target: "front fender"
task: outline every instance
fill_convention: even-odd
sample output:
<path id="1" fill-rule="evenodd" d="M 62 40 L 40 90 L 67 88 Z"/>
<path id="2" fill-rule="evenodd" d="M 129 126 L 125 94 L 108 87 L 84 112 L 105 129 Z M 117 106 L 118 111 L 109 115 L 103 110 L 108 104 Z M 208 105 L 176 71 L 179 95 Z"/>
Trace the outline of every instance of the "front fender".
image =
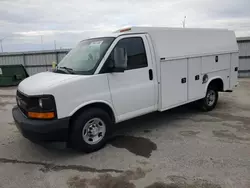
<path id="1" fill-rule="evenodd" d="M 79 110 L 89 105 L 98 103 L 102 103 L 110 107 L 113 112 L 115 118 L 115 122 L 117 122 L 117 118 L 116 113 L 113 107 L 108 101 L 100 100 L 94 100 L 86 102 L 82 104 L 81 104 L 74 109 L 70 114 L 70 116 L 72 116 Z"/>

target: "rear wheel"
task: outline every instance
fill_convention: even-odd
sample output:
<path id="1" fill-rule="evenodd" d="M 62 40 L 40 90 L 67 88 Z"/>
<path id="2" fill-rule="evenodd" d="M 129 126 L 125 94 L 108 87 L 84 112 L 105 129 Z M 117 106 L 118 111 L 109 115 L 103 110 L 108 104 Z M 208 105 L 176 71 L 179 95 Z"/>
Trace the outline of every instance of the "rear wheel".
<path id="1" fill-rule="evenodd" d="M 199 101 L 199 104 L 202 110 L 205 111 L 209 111 L 213 110 L 216 106 L 218 99 L 218 93 L 217 89 L 214 88 L 216 87 L 209 86 L 207 90 L 207 92 L 205 98 L 203 98 L 203 99 Z"/>
<path id="2" fill-rule="evenodd" d="M 96 108 L 92 108 L 82 112 L 81 114 L 77 116 L 72 125 L 72 129 L 70 137 L 70 145 L 75 149 L 89 153 L 98 150 L 103 147 L 106 143 L 107 139 L 110 134 L 111 130 L 112 122 L 108 114 L 104 111 L 100 109 Z"/>

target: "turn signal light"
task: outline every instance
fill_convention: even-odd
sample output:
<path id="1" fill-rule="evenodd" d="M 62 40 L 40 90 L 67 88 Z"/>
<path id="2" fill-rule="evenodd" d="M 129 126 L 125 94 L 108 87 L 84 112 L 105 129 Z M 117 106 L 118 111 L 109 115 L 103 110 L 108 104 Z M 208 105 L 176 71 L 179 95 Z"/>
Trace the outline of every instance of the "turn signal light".
<path id="1" fill-rule="evenodd" d="M 51 119 L 55 118 L 55 113 L 53 112 L 42 113 L 36 112 L 28 112 L 28 117 L 32 118 L 41 119 Z"/>

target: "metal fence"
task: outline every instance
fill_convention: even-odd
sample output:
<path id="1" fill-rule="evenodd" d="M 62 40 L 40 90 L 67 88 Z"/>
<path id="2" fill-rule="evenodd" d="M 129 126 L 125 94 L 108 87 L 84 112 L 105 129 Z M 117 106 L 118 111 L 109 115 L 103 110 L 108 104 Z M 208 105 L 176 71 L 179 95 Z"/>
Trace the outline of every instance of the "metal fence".
<path id="1" fill-rule="evenodd" d="M 238 38 L 237 40 L 239 48 L 239 77 L 250 77 L 250 37 L 240 37 L 242 38 Z"/>
<path id="2" fill-rule="evenodd" d="M 64 50 L 60 50 L 42 51 L 27 52 L 9 53 L 0 53 L 0 65 L 10 65 L 23 64 L 26 69 L 29 75 L 32 75 L 37 73 L 51 70 L 52 66 L 52 62 L 56 62 L 56 63 L 60 62 L 63 57 L 69 52 L 69 48 Z"/>
<path id="3" fill-rule="evenodd" d="M 51 70 L 52 66 L 52 62 L 54 62 L 58 63 L 70 50 L 71 49 L 64 49 L 62 50 L 58 50 L 38 51 L 30 52 L 8 53 L 0 53 L 0 65 L 10 65 L 23 64 L 26 69 L 29 75 L 32 75 L 37 73 L 46 71 Z M 237 40 L 239 48 L 239 77 L 250 77 L 250 37 L 240 37 L 242 38 L 237 38 Z"/>

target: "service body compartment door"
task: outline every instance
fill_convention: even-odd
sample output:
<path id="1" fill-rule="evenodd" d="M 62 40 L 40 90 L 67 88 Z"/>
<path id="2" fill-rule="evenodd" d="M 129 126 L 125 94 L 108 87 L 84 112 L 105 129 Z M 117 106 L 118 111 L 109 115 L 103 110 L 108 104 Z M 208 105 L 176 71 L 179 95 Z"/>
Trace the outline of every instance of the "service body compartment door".
<path id="1" fill-rule="evenodd" d="M 186 102 L 187 100 L 187 59 L 182 59 L 178 60 L 173 60 L 161 62 L 161 105 L 161 110 L 164 110 L 178 105 Z"/>
<path id="2" fill-rule="evenodd" d="M 202 66 L 201 57 L 196 57 L 198 58 L 189 58 L 188 61 L 188 100 L 193 100 L 205 97 L 205 84 L 202 84 L 202 76 L 201 74 L 202 70 Z"/>
<path id="3" fill-rule="evenodd" d="M 220 55 L 203 56 L 202 59 L 202 73 L 205 74 L 212 72 L 224 70 L 229 70 L 230 68 L 230 54 L 218 54 Z"/>
<path id="4" fill-rule="evenodd" d="M 239 62 L 238 53 L 234 53 L 232 54 L 231 55 L 231 66 L 230 81 L 230 89 L 232 89 L 236 86 L 238 82 L 237 79 L 238 81 L 238 76 Z"/>

